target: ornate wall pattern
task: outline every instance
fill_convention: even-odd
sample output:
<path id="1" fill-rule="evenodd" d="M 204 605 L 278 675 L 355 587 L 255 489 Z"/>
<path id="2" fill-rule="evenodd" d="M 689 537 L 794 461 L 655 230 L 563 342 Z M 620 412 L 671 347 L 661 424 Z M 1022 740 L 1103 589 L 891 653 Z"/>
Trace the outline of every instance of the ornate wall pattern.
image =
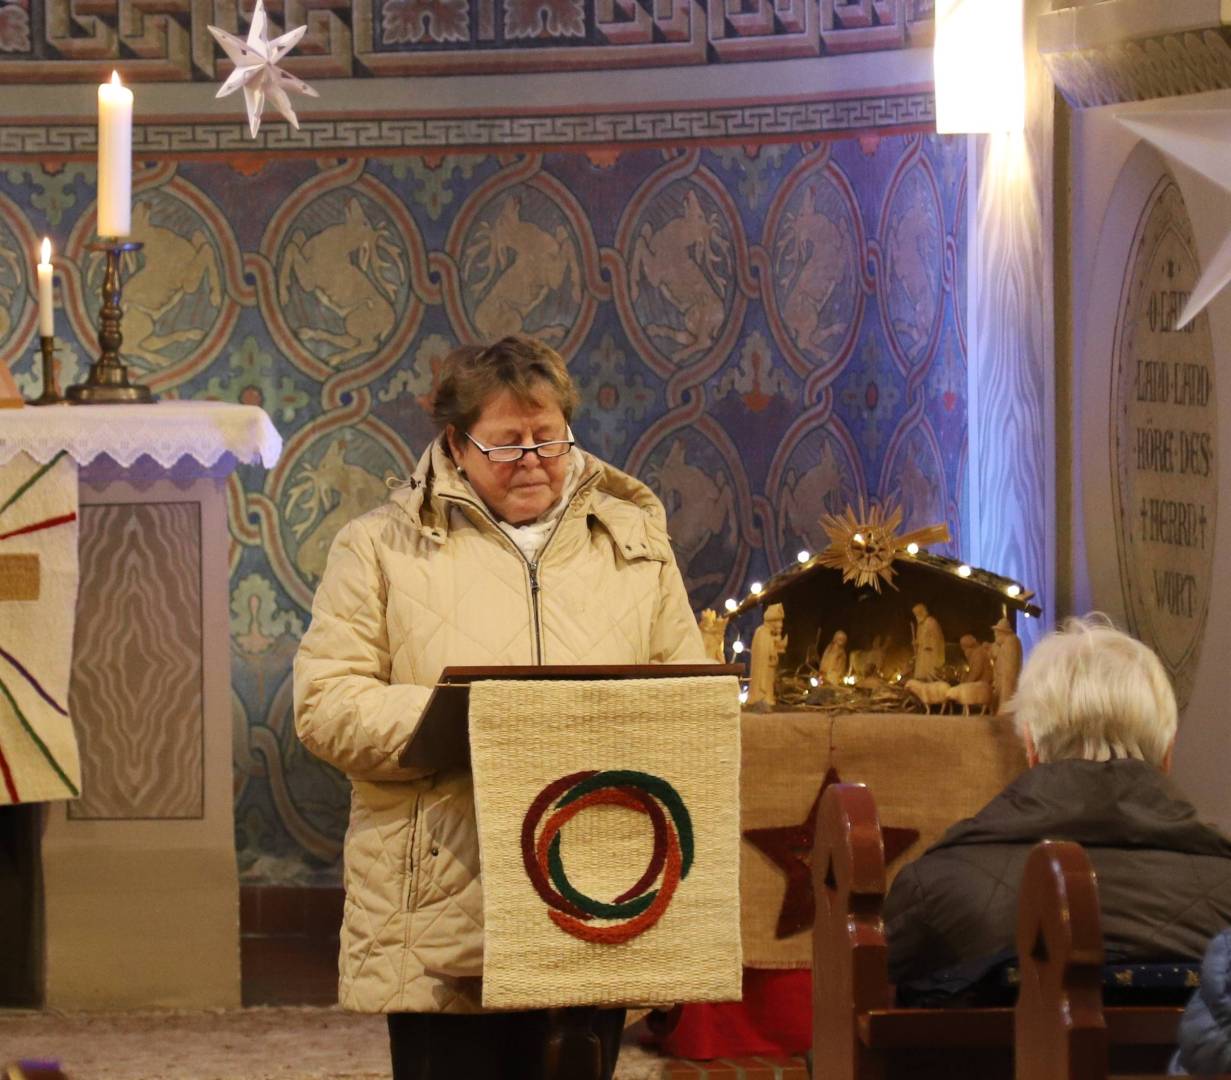
<path id="1" fill-rule="evenodd" d="M 706 144 L 727 140 L 748 144 L 859 133 L 866 131 L 912 133 L 935 125 L 934 96 L 929 89 L 831 95 L 787 102 L 544 113 L 531 116 L 503 115 L 487 110 L 464 116 L 439 117 L 379 116 L 332 118 L 301 118 L 298 132 L 284 123 L 265 123 L 253 140 L 245 120 L 202 122 L 147 122 L 134 126 L 134 153 L 139 156 L 229 155 L 233 157 L 292 152 L 332 156 L 341 153 L 476 151 L 500 147 L 597 149 L 696 142 Z M 0 123 L 0 159 L 52 154 L 93 161 L 97 153 L 97 124 L 90 122 L 11 121 Z"/>
<path id="2" fill-rule="evenodd" d="M 691 65 L 884 50 L 931 44 L 935 0 L 712 0 L 706 5 L 693 0 L 375 0 L 272 0 L 266 5 L 277 25 L 308 25 L 308 31 L 286 69 L 307 79 Z M 245 34 L 252 5 L 228 0 L 0 0 L 0 83 L 42 79 L 98 81 L 100 64 L 120 60 L 128 80 L 187 81 L 216 79 L 231 69 L 206 28 L 211 24 Z"/>
<path id="3" fill-rule="evenodd" d="M 1053 79 L 1070 106 L 1080 108 L 1212 91 L 1231 87 L 1231 29 L 1220 27 L 1186 33 L 1164 34 L 1144 39 L 1114 43 L 1101 48 L 1048 52 L 1043 55 Z"/>
<path id="4" fill-rule="evenodd" d="M 291 721 L 290 665 L 331 540 L 342 522 L 382 501 L 386 474 L 406 475 L 433 434 L 425 408 L 440 359 L 453 344 L 518 330 L 542 336 L 564 352 L 584 397 L 574 428 L 583 445 L 645 479 L 660 493 L 695 607 L 712 606 L 825 541 L 817 517 L 863 495 L 900 499 L 909 525 L 946 520 L 962 552 L 966 485 L 966 336 L 961 301 L 966 245 L 966 140 L 913 135 L 760 146 L 381 157 L 161 161 L 140 166 L 134 180 L 133 234 L 146 245 L 127 270 L 124 352 L 159 394 L 262 404 L 285 436 L 284 457 L 273 470 L 243 467 L 229 485 L 237 826 L 241 864 L 256 878 L 326 867 L 337 858 L 347 812 L 346 781 L 299 749 Z M 0 170 L 0 251 L 33 252 L 37 235 L 51 234 L 60 259 L 65 382 L 74 381 L 94 347 L 100 266 L 86 247 L 93 230 L 93 165 L 28 161 Z M 10 329 L 0 348 L 26 392 L 35 391 L 30 258 L 0 263 L 0 314 Z"/>

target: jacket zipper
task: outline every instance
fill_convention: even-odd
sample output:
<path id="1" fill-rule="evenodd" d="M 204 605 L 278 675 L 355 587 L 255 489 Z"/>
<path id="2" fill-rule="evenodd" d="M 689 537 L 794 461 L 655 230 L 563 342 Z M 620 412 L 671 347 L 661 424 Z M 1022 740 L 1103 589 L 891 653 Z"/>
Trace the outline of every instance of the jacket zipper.
<path id="1" fill-rule="evenodd" d="M 531 604 L 534 626 L 534 631 L 537 659 L 536 663 L 542 664 L 542 644 L 540 606 L 539 602 L 540 586 L 537 573 L 538 569 L 538 559 L 528 562 L 531 596 Z M 554 529 L 548 538 L 540 552 L 540 557 L 554 533 Z"/>
<path id="2" fill-rule="evenodd" d="M 538 567 L 542 557 L 546 552 L 573 501 L 581 491 L 579 487 L 562 511 L 539 552 L 539 557 L 532 561 L 528 559 L 519 547 L 500 529 L 498 524 L 485 507 L 471 500 L 450 495 L 444 498 L 473 507 L 492 524 L 496 532 L 522 560 L 528 568 L 532 617 L 534 632 L 534 665 L 541 665 L 543 652 L 541 625 L 540 596 L 541 589 L 538 577 Z"/>
<path id="3" fill-rule="evenodd" d="M 404 910 L 411 911 L 415 910 L 417 906 L 417 882 L 421 860 L 417 848 L 417 844 L 419 840 L 419 824 L 421 795 L 416 794 L 414 800 L 410 817 L 410 834 L 407 845 L 406 868 L 407 893 Z"/>

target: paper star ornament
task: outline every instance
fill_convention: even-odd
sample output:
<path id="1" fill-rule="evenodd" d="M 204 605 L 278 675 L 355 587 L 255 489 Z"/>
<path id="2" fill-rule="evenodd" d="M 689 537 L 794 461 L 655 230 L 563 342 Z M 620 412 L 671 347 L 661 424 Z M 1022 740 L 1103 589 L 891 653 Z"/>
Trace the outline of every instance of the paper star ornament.
<path id="1" fill-rule="evenodd" d="M 268 34 L 268 22 L 262 0 L 257 0 L 246 41 L 212 25 L 208 29 L 236 66 L 216 94 L 217 99 L 226 96 L 243 87 L 251 136 L 256 137 L 267 97 L 293 127 L 298 131 L 298 120 L 287 94 L 287 89 L 312 97 L 320 97 L 316 91 L 301 80 L 280 69 L 277 64 L 299 41 L 307 30 L 303 25 L 270 41 Z"/>
<path id="2" fill-rule="evenodd" d="M 1163 153 L 1201 174 L 1227 192 L 1231 193 L 1231 109 L 1211 109 L 1136 113 L 1115 117 L 1119 122 Z M 1218 249 L 1203 270 L 1182 312 L 1176 330 L 1183 329 L 1231 280 L 1231 232 L 1223 238 Z"/>

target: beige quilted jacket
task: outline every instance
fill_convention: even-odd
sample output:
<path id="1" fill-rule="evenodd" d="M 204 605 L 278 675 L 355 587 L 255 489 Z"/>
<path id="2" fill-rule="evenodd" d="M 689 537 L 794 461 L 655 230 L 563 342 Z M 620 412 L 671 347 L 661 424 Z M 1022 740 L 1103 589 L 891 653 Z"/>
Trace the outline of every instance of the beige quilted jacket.
<path id="1" fill-rule="evenodd" d="M 334 542 L 294 669 L 296 728 L 305 747 L 349 775 L 353 800 L 345 848 L 346 901 L 341 939 L 339 994 L 343 1007 L 362 1012 L 479 1011 L 483 940 L 483 910 L 471 776 L 464 770 L 425 775 L 397 765 L 440 670 L 449 665 L 684 662 L 704 659 L 702 643 L 667 536 L 663 508 L 647 486 L 586 454 L 582 480 L 533 567 L 461 481 L 438 440 L 422 459 L 412 480 L 383 506 L 345 525 Z"/>

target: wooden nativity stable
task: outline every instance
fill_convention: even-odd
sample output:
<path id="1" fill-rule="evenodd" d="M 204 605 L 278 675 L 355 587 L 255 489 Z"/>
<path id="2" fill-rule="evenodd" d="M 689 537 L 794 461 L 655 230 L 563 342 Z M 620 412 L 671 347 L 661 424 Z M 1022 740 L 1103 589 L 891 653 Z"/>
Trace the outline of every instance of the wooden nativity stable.
<path id="1" fill-rule="evenodd" d="M 967 634 L 990 646 L 994 638 L 993 627 L 1002 620 L 1016 633 L 1018 616 L 1038 617 L 1042 610 L 1031 602 L 1032 592 L 1014 580 L 943 555 L 903 547 L 885 554 L 889 571 L 874 576 L 873 583 L 860 584 L 840 565 L 827 564 L 824 552 L 779 573 L 733 608 L 730 621 L 743 641 L 751 640 L 768 607 L 781 604 L 786 647 L 778 660 L 776 707 L 784 710 L 810 704 L 843 711 L 914 709 L 922 707 L 904 689 L 914 670 L 917 621 L 912 609 L 919 603 L 939 622 L 944 637 L 944 663 L 935 676 L 954 685 L 962 681 L 968 663 L 959 640 Z M 838 631 L 844 631 L 849 661 L 845 687 L 825 686 L 819 676 L 824 652 Z"/>

